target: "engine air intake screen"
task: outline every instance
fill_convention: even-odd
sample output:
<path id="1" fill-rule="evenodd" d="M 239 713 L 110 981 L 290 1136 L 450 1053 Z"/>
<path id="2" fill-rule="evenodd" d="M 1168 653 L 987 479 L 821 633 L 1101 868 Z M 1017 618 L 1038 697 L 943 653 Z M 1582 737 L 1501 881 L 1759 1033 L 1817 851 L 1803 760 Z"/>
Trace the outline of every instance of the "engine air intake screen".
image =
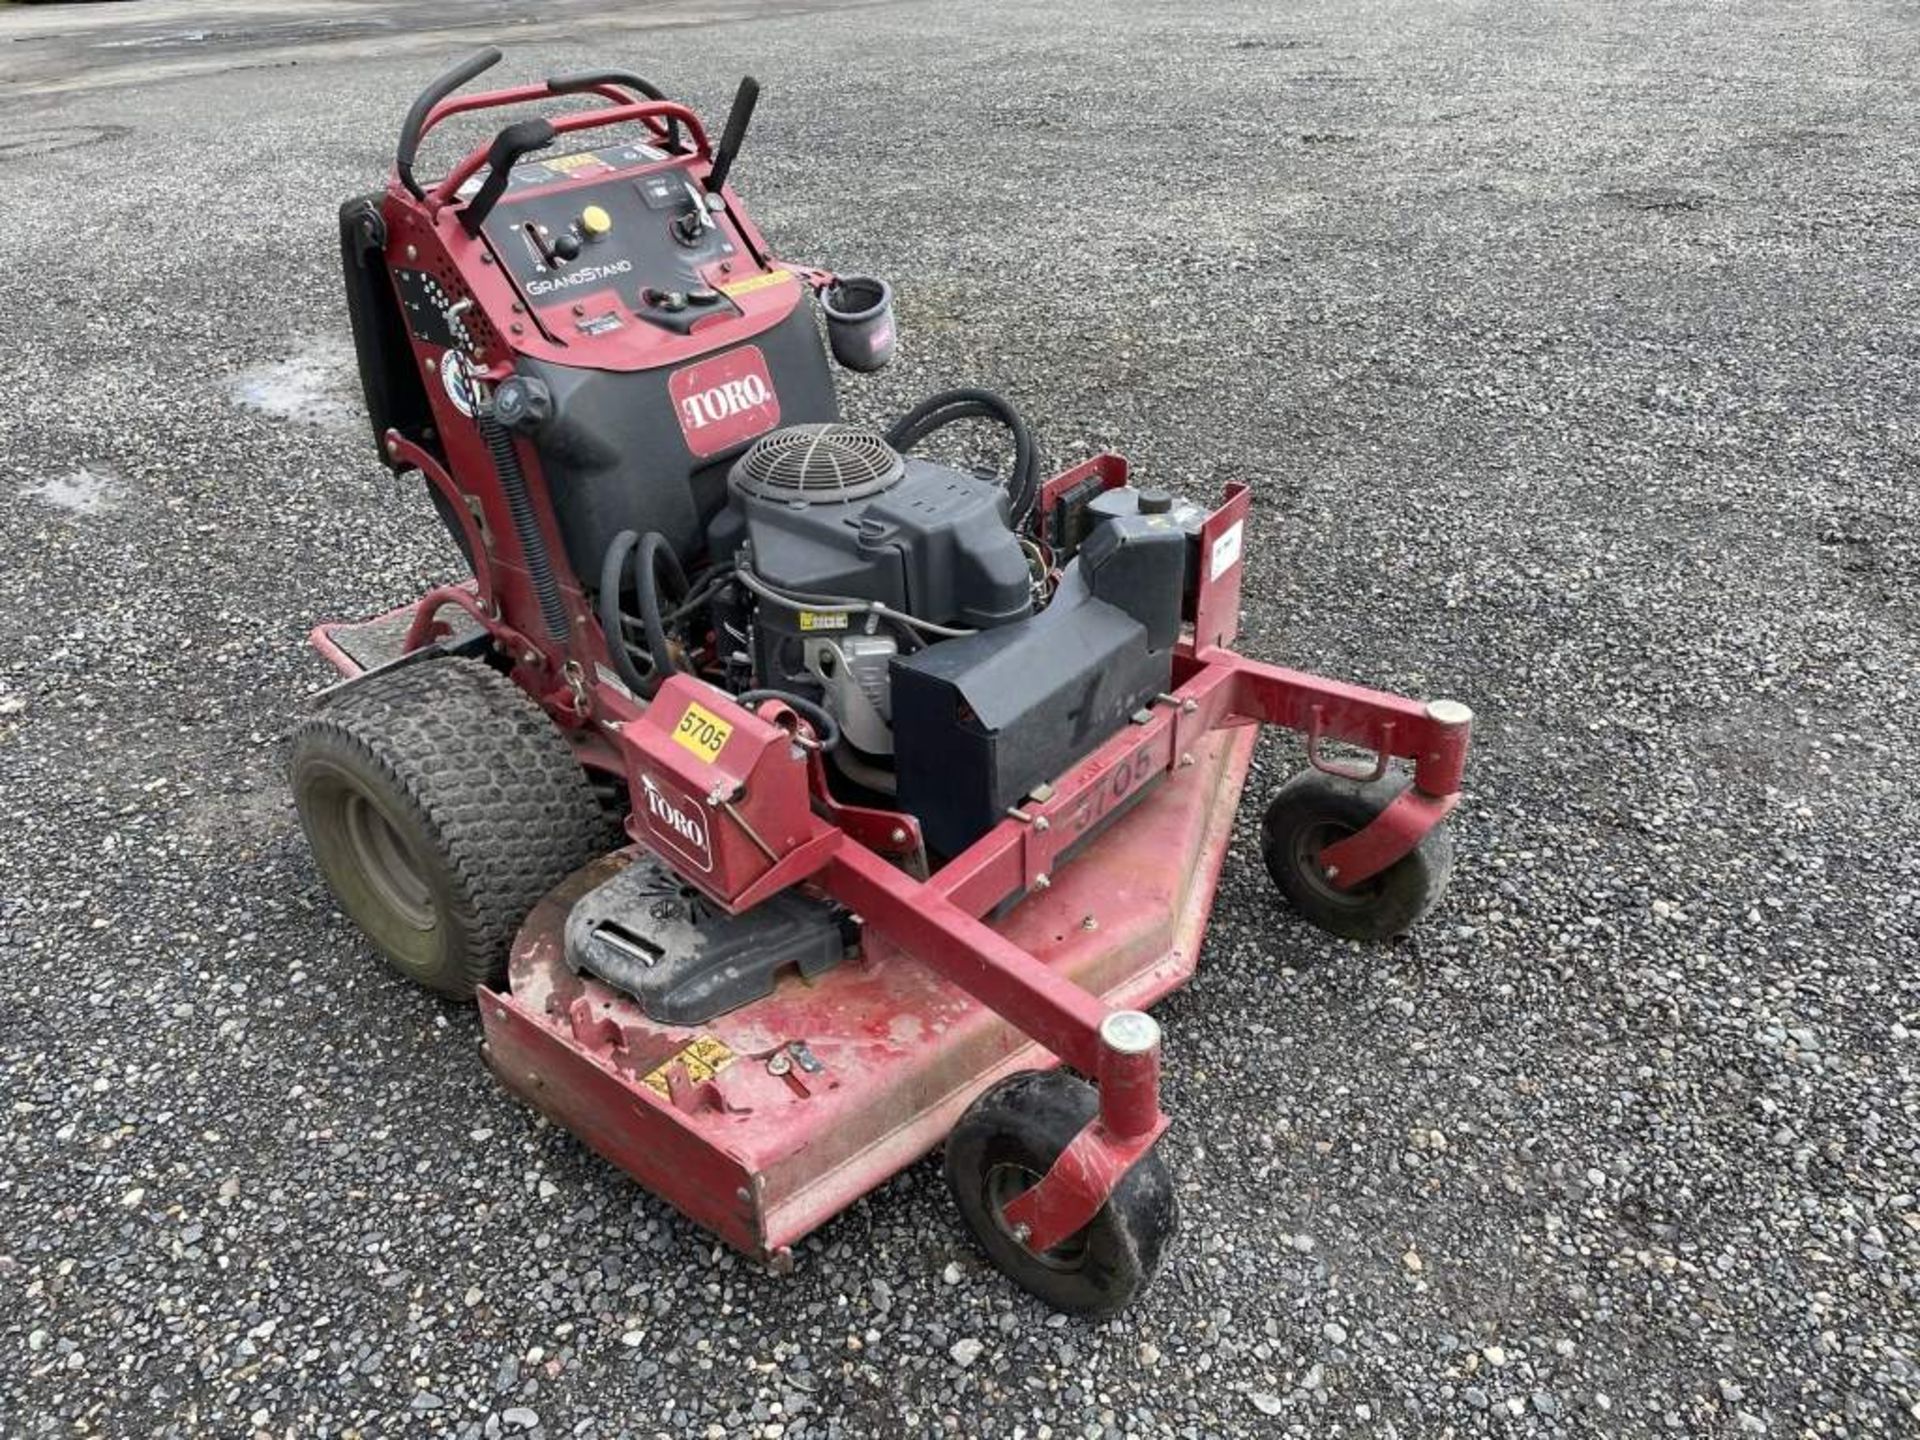
<path id="1" fill-rule="evenodd" d="M 778 430 L 758 440 L 733 468 L 731 479 L 737 489 L 762 499 L 786 503 L 836 503 L 868 497 L 889 488 L 905 474 L 902 458 L 879 434 L 855 426 L 827 423 L 795 425 Z"/>

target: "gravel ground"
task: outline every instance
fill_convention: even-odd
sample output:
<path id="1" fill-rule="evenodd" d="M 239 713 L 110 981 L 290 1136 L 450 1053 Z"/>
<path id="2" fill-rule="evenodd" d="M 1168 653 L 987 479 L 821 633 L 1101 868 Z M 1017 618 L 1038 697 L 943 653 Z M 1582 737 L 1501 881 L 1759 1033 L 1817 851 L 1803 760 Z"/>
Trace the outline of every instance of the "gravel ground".
<path id="1" fill-rule="evenodd" d="M 574 3 L 486 33 L 353 37 L 166 30 L 143 5 L 95 11 L 56 98 L 7 85 L 0 323 L 10 341 L 0 428 L 0 815 L 0 1091 L 0 1434 L 516 1435 L 1913 1434 L 1920 1419 L 1920 868 L 1910 718 L 1920 697 L 1920 503 L 1914 495 L 1920 29 L 1904 4 L 1226 3 L 1163 9 L 1002 3 L 806 13 L 603 37 Z M 1330 941 L 1280 912 L 1248 843 L 1230 860 L 1201 977 L 1163 1008 L 1183 1248 L 1145 1304 L 1097 1329 L 1048 1317 L 983 1266 L 925 1162 L 814 1236 L 784 1280 L 736 1260 L 494 1087 L 476 1058 L 477 1019 L 390 979 L 327 899 L 282 792 L 283 737 L 326 674 L 302 638 L 313 620 L 386 609 L 453 568 L 420 494 L 375 465 L 346 367 L 333 211 L 382 172 L 403 103 L 444 57 L 491 35 L 517 74 L 630 62 L 717 113 L 745 67 L 768 86 L 740 183 L 788 252 L 895 278 L 908 353 L 893 373 L 845 386 L 856 416 L 883 417 L 935 384 L 980 381 L 1017 397 L 1057 458 L 1113 444 L 1165 484 L 1257 483 L 1246 644 L 1253 653 L 1473 704 L 1482 719 L 1451 900 L 1412 940 L 1385 950 Z M 1256 795 L 1299 762 L 1278 743 L 1263 751 Z M 148 61 L 88 69 L 116 34 Z"/>

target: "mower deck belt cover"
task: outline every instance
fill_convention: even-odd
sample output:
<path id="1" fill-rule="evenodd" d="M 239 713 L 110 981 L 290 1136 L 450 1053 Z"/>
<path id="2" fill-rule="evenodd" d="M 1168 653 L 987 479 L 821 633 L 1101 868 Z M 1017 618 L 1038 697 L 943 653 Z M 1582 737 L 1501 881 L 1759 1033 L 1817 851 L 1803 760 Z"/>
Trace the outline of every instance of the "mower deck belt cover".
<path id="1" fill-rule="evenodd" d="M 569 969 L 594 975 L 635 998 L 649 1019 L 662 1024 L 697 1025 L 770 994 L 780 973 L 791 968 L 809 979 L 841 962 L 848 942 L 831 906 L 793 890 L 778 894 L 740 915 L 726 915 L 653 858 L 641 858 L 583 897 L 567 916 L 564 953 Z"/>

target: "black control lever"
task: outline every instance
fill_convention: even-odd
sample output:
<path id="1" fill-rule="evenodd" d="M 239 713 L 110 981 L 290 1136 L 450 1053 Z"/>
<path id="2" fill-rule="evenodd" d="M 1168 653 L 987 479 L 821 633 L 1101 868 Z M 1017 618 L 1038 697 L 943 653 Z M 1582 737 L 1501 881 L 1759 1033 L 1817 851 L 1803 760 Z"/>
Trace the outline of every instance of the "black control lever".
<path id="1" fill-rule="evenodd" d="M 742 143 L 758 99 L 760 88 L 756 79 L 750 76 L 742 79 L 727 117 L 721 141 L 713 156 L 710 172 L 704 186 L 709 194 L 718 194 L 724 185 Z"/>
<path id="2" fill-rule="evenodd" d="M 525 154 L 551 145 L 557 135 L 553 124 L 545 118 L 533 118 L 509 124 L 497 134 L 488 151 L 488 175 L 479 190 L 466 205 L 460 216 L 462 226 L 470 236 L 477 236 L 484 221 L 505 189 L 514 163 Z"/>
<path id="3" fill-rule="evenodd" d="M 548 93 L 556 96 L 591 91 L 602 85 L 624 86 L 654 101 L 665 101 L 668 97 L 658 86 L 633 72 L 618 70 L 605 70 L 548 78 L 545 83 Z M 668 149 L 676 152 L 681 148 L 679 118 L 669 116 L 664 140 Z"/>
<path id="4" fill-rule="evenodd" d="M 426 87 L 414 101 L 403 122 L 396 152 L 396 171 L 401 182 L 416 199 L 424 199 L 424 191 L 414 178 L 413 166 L 422 131 L 432 108 L 449 95 L 501 60 L 502 54 L 497 48 L 488 47 L 474 53 L 445 72 Z"/>

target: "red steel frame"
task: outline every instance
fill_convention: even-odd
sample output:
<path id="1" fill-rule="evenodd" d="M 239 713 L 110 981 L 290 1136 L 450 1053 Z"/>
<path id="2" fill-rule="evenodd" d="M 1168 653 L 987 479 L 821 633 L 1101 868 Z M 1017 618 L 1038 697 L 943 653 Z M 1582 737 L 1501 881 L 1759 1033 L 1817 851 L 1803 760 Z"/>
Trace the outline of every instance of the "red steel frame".
<path id="1" fill-rule="evenodd" d="M 390 432 L 389 455 L 420 472 L 449 501 L 477 563 L 474 583 L 437 588 L 417 603 L 404 648 L 415 652 L 435 639 L 444 607 L 463 608 L 511 661 L 517 679 L 575 739 L 583 763 L 624 776 L 633 795 L 660 790 L 700 836 L 700 856 L 669 843 L 636 811 L 628 831 L 718 904 L 735 911 L 801 882 L 855 911 L 870 939 L 909 957 L 1099 1085 L 1100 1112 L 1040 1182 L 1008 1205 L 1004 1220 L 1035 1251 L 1047 1250 L 1083 1226 L 1168 1125 L 1158 1103 L 1160 1044 L 1152 1020 L 1100 998 L 1008 937 L 995 914 L 1013 900 L 1043 896 L 1075 849 L 1095 840 L 1159 782 L 1193 768 L 1203 751 L 1235 798 L 1250 750 L 1246 727 L 1275 724 L 1306 736 L 1310 762 L 1341 774 L 1319 754 L 1326 740 L 1371 750 L 1381 774 L 1392 759 L 1412 762 L 1412 783 L 1375 822 L 1321 856 L 1333 884 L 1355 886 L 1408 853 L 1457 803 L 1472 719 L 1463 705 L 1421 702 L 1246 659 L 1226 648 L 1236 632 L 1249 490 L 1236 483 L 1200 531 L 1198 582 L 1171 689 L 1114 736 L 924 880 L 896 861 L 926 861 L 912 817 L 838 805 L 796 716 L 774 701 L 750 713 L 704 682 L 675 676 L 648 705 L 604 679 L 605 644 L 577 581 L 558 567 L 573 630 L 565 639 L 522 633 L 502 617 L 539 615 L 498 497 L 463 493 L 448 472 L 487 468 L 473 438 L 432 388 L 450 465 Z M 743 1224 L 733 1205 L 761 1183 L 711 1138 L 684 1126 L 653 1130 L 666 1151 L 648 1160 L 616 1133 L 654 1111 L 669 1119 L 699 1106 L 702 1087 L 672 1064 L 665 1097 L 592 1059 L 580 1035 L 542 1021 L 507 994 L 483 994 L 483 1016 L 501 1073 L 531 1098 L 565 1074 L 578 1103 L 563 1108 L 570 1124 L 695 1218 L 741 1247 L 778 1255 L 801 1230 Z M 474 290 L 500 335 L 522 332 L 497 269 L 488 274 L 452 218 L 458 189 L 485 158 L 476 149 L 420 203 L 391 183 L 386 211 L 396 247 L 417 247 L 496 288 Z M 707 139 L 690 110 L 601 89 L 614 108 L 555 121 L 557 132 L 631 120 L 686 125 L 695 152 L 667 163 L 705 164 Z M 672 734 L 693 705 L 731 727 L 717 755 L 699 757 Z M 1126 462 L 1104 454 L 1046 483 L 1042 511 L 1091 475 L 1112 486 L 1126 482 Z M 548 96 L 542 87 L 444 101 L 431 118 Z M 880 1154 L 836 1194 L 849 1199 L 915 1155 Z M 552 554 L 562 553 L 532 453 L 521 454 Z M 1203 859 L 1200 925 L 1227 836 L 1216 824 Z M 349 676 L 359 668 L 320 626 L 314 643 Z M 766 250 L 729 196 L 728 214 L 754 256 Z M 742 333 L 770 322 L 749 308 Z M 1214 734 L 1243 731 L 1226 753 Z M 790 269 L 817 284 L 824 272 Z"/>

